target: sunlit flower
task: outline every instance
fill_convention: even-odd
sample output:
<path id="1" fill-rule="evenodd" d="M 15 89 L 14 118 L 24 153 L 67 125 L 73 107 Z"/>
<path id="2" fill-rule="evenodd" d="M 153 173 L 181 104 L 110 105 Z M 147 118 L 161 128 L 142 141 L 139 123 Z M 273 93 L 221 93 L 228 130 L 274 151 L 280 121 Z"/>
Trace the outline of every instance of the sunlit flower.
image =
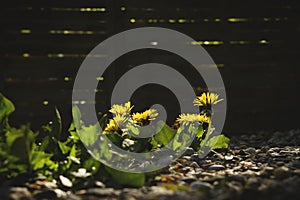
<path id="1" fill-rule="evenodd" d="M 110 119 L 108 124 L 106 126 L 103 132 L 103 134 L 106 134 L 111 133 L 117 131 L 118 131 L 119 128 L 118 125 L 114 119 Z"/>
<path id="2" fill-rule="evenodd" d="M 109 111 L 110 112 L 115 115 L 119 115 L 123 116 L 125 115 L 129 115 L 131 110 L 132 110 L 133 106 L 132 107 L 130 102 L 128 102 L 123 105 L 121 104 L 117 104 L 113 105 Z"/>
<path id="3" fill-rule="evenodd" d="M 149 122 L 155 120 L 155 119 L 158 115 L 158 114 L 157 110 L 153 109 L 148 109 L 150 110 L 147 110 L 141 113 L 134 113 L 132 116 L 132 120 L 133 118 L 134 123 L 140 125 L 140 126 L 148 124 Z"/>
<path id="4" fill-rule="evenodd" d="M 202 123 L 208 123 L 210 122 L 210 118 L 205 115 L 195 114 L 180 114 L 176 121 L 180 124 L 185 125 L 189 125 L 189 124 L 197 122 Z"/>
<path id="5" fill-rule="evenodd" d="M 112 120 L 111 118 L 109 122 L 106 126 L 103 132 L 104 134 L 108 134 L 109 133 L 118 131 L 121 126 L 122 128 L 122 125 L 125 125 L 128 120 L 128 118 L 126 116 L 117 114 Z"/>
<path id="6" fill-rule="evenodd" d="M 224 99 L 219 99 L 219 95 L 218 95 L 214 93 L 207 92 L 205 93 L 204 93 L 200 96 L 196 97 L 196 98 L 193 102 L 195 106 L 199 106 L 199 107 L 203 106 L 206 107 L 217 104 L 218 103 L 222 101 Z"/>

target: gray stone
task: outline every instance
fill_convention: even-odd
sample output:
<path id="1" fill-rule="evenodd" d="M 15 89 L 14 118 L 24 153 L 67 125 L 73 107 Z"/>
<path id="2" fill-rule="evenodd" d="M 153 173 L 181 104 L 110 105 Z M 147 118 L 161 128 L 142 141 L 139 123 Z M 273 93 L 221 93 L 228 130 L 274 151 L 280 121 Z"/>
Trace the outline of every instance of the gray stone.
<path id="1" fill-rule="evenodd" d="M 261 180 L 258 178 L 254 177 L 250 177 L 247 181 L 246 186 L 246 188 L 251 189 L 257 189 L 261 184 Z"/>
<path id="2" fill-rule="evenodd" d="M 252 147 L 250 147 L 246 149 L 245 152 L 252 155 L 256 153 L 256 149 Z"/>
<path id="3" fill-rule="evenodd" d="M 187 177 L 183 177 L 181 180 L 189 184 L 197 180 L 197 178 L 193 176 L 189 176 Z"/>
<path id="4" fill-rule="evenodd" d="M 273 173 L 275 177 L 276 178 L 280 180 L 281 180 L 285 179 L 289 177 L 291 173 L 289 169 L 290 168 L 288 168 L 284 166 L 280 167 L 279 167 L 275 169 Z"/>
<path id="5" fill-rule="evenodd" d="M 60 175 L 59 178 L 61 182 L 62 185 L 69 188 L 73 186 L 73 183 L 69 180 L 71 179 L 67 179 L 69 178 L 62 176 L 64 175 Z"/>
<path id="6" fill-rule="evenodd" d="M 188 147 L 185 152 L 184 152 L 182 156 L 190 156 L 194 154 L 195 152 L 193 149 L 193 148 Z"/>
<path id="7" fill-rule="evenodd" d="M 212 165 L 207 169 L 210 170 L 215 170 L 216 171 L 223 170 L 226 168 L 222 165 Z"/>
<path id="8" fill-rule="evenodd" d="M 194 181 L 196 182 L 191 183 L 190 188 L 191 190 L 195 190 L 208 191 L 214 188 L 213 187 L 211 184 L 204 182 L 198 181 Z"/>
<path id="9" fill-rule="evenodd" d="M 245 178 L 241 175 L 232 175 L 228 177 L 228 178 L 229 181 L 233 181 L 238 182 L 245 183 Z"/>
<path id="10" fill-rule="evenodd" d="M 83 195 L 91 195 L 99 197 L 112 196 L 116 196 L 120 194 L 120 192 L 115 190 L 112 188 L 91 188 L 85 191 L 87 192 Z"/>
<path id="11" fill-rule="evenodd" d="M 192 162 L 190 166 L 196 168 L 200 168 L 200 167 L 197 162 Z"/>
<path id="12" fill-rule="evenodd" d="M 296 161 L 292 162 L 292 167 L 298 169 L 300 169 L 300 161 Z"/>
<path id="13" fill-rule="evenodd" d="M 224 157 L 226 161 L 229 161 L 233 159 L 235 157 L 232 155 L 225 155 L 225 157 Z"/>
<path id="14" fill-rule="evenodd" d="M 3 187 L 3 185 L 0 189 L 0 199 L 7 200 L 5 199 L 14 200 L 32 200 L 33 198 L 29 191 L 26 187 Z"/>
<path id="15" fill-rule="evenodd" d="M 95 186 L 99 187 L 100 188 L 105 188 L 105 184 L 100 181 L 95 181 Z"/>
<path id="16" fill-rule="evenodd" d="M 52 190 L 42 190 L 40 191 L 36 191 L 35 195 L 34 193 L 34 198 L 40 200 L 53 199 L 57 199 L 58 197 L 56 192 Z"/>

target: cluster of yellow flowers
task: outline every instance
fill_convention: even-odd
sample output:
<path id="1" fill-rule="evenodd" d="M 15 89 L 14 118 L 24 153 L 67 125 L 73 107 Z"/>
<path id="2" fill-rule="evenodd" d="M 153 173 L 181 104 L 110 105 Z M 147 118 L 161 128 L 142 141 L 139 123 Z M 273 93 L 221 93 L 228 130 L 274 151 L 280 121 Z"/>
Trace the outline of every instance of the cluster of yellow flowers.
<path id="1" fill-rule="evenodd" d="M 130 115 L 131 109 L 132 111 L 133 106 L 131 106 L 131 102 L 128 102 L 123 105 L 121 104 L 117 104 L 113 105 L 109 111 L 110 112 L 115 115 L 126 116 Z"/>
<path id="2" fill-rule="evenodd" d="M 124 124 L 128 121 L 130 114 L 131 111 L 133 107 L 130 102 L 128 102 L 123 105 L 121 104 L 117 104 L 113 105 L 109 111 L 110 112 L 114 115 L 113 119 L 110 119 L 103 132 L 105 134 L 118 131 L 120 126 Z"/>
<path id="3" fill-rule="evenodd" d="M 137 125 L 141 126 L 149 124 L 151 121 L 155 120 L 158 115 L 158 111 L 154 109 L 150 109 L 140 113 L 138 112 L 131 115 L 131 111 L 133 107 L 130 102 L 123 104 L 117 104 L 113 105 L 109 111 L 114 115 L 113 119 L 110 119 L 108 124 L 106 126 L 103 133 L 106 134 L 118 131 L 121 126 L 129 122 L 131 122 Z M 207 92 L 199 96 L 193 101 L 194 105 L 200 107 L 204 107 L 210 109 L 212 104 L 214 105 L 222 101 L 224 99 L 219 99 L 219 95 L 213 93 Z M 176 121 L 178 123 L 183 125 L 187 125 L 191 123 L 197 122 L 202 123 L 210 123 L 211 118 L 204 113 L 202 114 L 180 114 Z"/>
<path id="4" fill-rule="evenodd" d="M 133 107 L 130 102 L 128 102 L 123 105 L 121 104 L 117 104 L 113 105 L 111 109 L 108 111 L 110 112 L 114 115 L 113 119 L 110 119 L 103 132 L 105 134 L 118 131 L 120 127 L 121 126 L 132 120 L 133 122 L 134 123 L 140 126 L 146 125 L 150 123 L 150 121 L 153 121 L 158 116 L 158 112 L 154 109 L 150 109 L 145 111 L 141 113 L 135 113 L 131 115 L 130 114 L 131 111 Z"/>
<path id="5" fill-rule="evenodd" d="M 115 132 L 118 131 L 120 126 L 124 124 L 128 121 L 128 119 L 125 115 L 121 115 L 117 114 L 118 115 L 114 116 L 114 118 L 109 120 L 109 122 L 106 126 L 103 132 L 105 134 L 107 134 L 111 132 Z"/>
<path id="6" fill-rule="evenodd" d="M 132 117 L 133 120 L 135 124 L 140 125 L 140 126 L 148 124 L 149 122 L 155 120 L 158 115 L 158 114 L 157 110 L 153 109 L 148 109 L 150 110 L 147 110 L 141 113 L 137 113 L 139 112 L 133 114 Z"/>
<path id="7" fill-rule="evenodd" d="M 194 106 L 210 108 L 212 104 L 213 105 L 214 105 L 222 101 L 224 99 L 219 99 L 219 95 L 218 95 L 214 93 L 206 92 L 207 93 L 203 93 L 201 96 L 195 97 L 197 98 L 193 101 L 194 105 Z M 210 123 L 210 117 L 208 117 L 205 113 L 203 114 L 182 114 L 177 118 L 176 122 L 183 125 L 187 125 L 191 123 L 197 122 L 204 123 Z"/>
<path id="8" fill-rule="evenodd" d="M 188 125 L 188 124 L 196 122 L 205 123 L 210 123 L 210 118 L 205 115 L 195 114 L 180 114 L 178 118 L 177 117 L 177 122 L 180 124 L 184 125 Z"/>

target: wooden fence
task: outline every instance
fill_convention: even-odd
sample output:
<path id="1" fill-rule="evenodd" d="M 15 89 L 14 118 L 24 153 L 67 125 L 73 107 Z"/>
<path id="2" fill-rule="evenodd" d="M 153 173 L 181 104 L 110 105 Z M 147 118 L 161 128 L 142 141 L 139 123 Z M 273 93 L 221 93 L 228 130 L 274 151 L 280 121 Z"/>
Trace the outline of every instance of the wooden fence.
<path id="1" fill-rule="evenodd" d="M 136 0 L 111 1 L 107 0 L 75 0 L 71 1 L 61 0 L 28 0 L 18 2 L 13 1 L 3 8 L 2 13 L 1 53 L 0 74 L 1 81 L 0 90 L 16 104 L 17 109 L 11 120 L 16 124 L 31 122 L 35 128 L 52 119 L 54 106 L 59 107 L 66 125 L 70 122 L 71 96 L 74 78 L 81 63 L 87 54 L 99 43 L 113 34 L 133 28 L 149 26 L 165 27 L 180 31 L 194 38 L 196 42 L 191 45 L 202 45 L 208 51 L 220 70 L 226 87 L 228 104 L 227 118 L 224 131 L 229 133 L 252 132 L 262 130 L 269 131 L 299 128 L 299 119 L 298 114 L 300 110 L 299 99 L 299 64 L 300 48 L 299 44 L 300 23 L 300 12 L 298 0 L 267 0 L 263 1 L 255 0 L 250 1 L 224 0 L 205 1 L 197 0 L 159 0 L 146 1 Z M 152 56 L 136 56 L 132 55 L 123 62 L 116 62 L 103 81 L 104 86 L 97 96 L 100 103 L 99 111 L 105 111 L 109 97 L 109 93 L 118 76 L 134 65 L 151 61 L 166 63 L 185 71 L 179 60 L 174 59 L 171 55 L 152 52 Z M 154 91 L 156 96 L 160 96 L 155 87 L 147 91 Z M 145 96 L 136 94 L 136 99 L 145 99 Z M 162 90 L 161 96 L 169 92 Z"/>

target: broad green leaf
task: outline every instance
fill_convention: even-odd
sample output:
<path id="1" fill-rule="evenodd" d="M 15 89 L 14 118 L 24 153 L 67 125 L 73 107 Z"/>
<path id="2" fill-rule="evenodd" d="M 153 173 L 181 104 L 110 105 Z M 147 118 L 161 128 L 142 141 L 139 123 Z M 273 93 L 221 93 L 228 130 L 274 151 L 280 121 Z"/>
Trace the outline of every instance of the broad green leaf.
<path id="1" fill-rule="evenodd" d="M 90 146 L 95 144 L 95 143 L 99 138 L 100 129 L 99 124 L 94 124 L 96 125 L 91 125 L 87 127 L 83 126 L 78 132 L 78 136 L 79 135 L 81 140 L 86 146 Z"/>
<path id="2" fill-rule="evenodd" d="M 98 149 L 94 149 L 93 152 L 93 153 L 96 157 L 100 156 L 102 157 L 103 155 L 106 159 L 110 160 L 112 157 L 112 153 L 109 149 L 108 145 L 108 141 L 102 142 L 105 140 L 110 140 L 107 138 L 102 137 L 104 136 L 100 136 L 99 140 L 101 141 L 103 141 L 98 143 L 100 148 L 100 153 Z"/>
<path id="3" fill-rule="evenodd" d="M 201 139 L 203 135 L 204 132 L 202 124 L 201 126 L 200 124 L 197 131 L 196 138 L 197 138 Z"/>
<path id="4" fill-rule="evenodd" d="M 174 136 L 177 137 L 173 140 L 172 147 L 171 146 L 172 150 L 176 151 L 174 150 L 176 150 L 182 145 L 178 140 L 177 138 L 179 137 Z"/>
<path id="5" fill-rule="evenodd" d="M 0 132 L 1 130 L 8 126 L 8 117 L 13 111 L 14 113 L 15 108 L 13 104 L 10 100 L 5 97 L 0 93 Z"/>
<path id="6" fill-rule="evenodd" d="M 126 127 L 135 135 L 139 135 L 139 131 L 138 127 L 137 127 L 132 124 L 128 124 Z"/>
<path id="7" fill-rule="evenodd" d="M 203 145 L 208 146 L 212 148 L 213 149 L 228 148 L 229 143 L 230 139 L 227 137 L 223 135 L 217 135 L 219 136 L 215 136 L 209 139 L 208 142 Z"/>
<path id="8" fill-rule="evenodd" d="M 9 152 L 13 155 L 17 157 L 21 163 L 23 163 L 30 164 L 31 156 L 31 151 L 35 138 L 35 134 L 30 130 L 28 126 L 23 126 L 19 129 L 11 129 L 7 132 L 6 136 L 7 140 L 7 144 L 9 148 Z"/>
<path id="9" fill-rule="evenodd" d="M 119 146 L 121 145 L 123 140 L 122 136 L 116 133 L 109 133 L 105 135 L 111 142 Z"/>
<path id="10" fill-rule="evenodd" d="M 159 128 L 162 127 L 162 129 L 153 137 L 156 142 L 162 145 L 168 145 L 175 135 L 177 131 L 171 128 L 166 124 L 162 121 L 160 121 L 157 123 L 157 127 Z"/>
<path id="11" fill-rule="evenodd" d="M 177 151 L 183 151 L 186 147 L 190 146 L 189 143 L 192 145 L 194 140 L 198 138 L 196 137 L 202 135 L 203 133 L 202 125 L 199 123 L 193 123 L 186 126 L 183 125 L 179 127 L 176 134 L 171 146 L 172 150 Z M 194 139 L 193 138 L 194 136 Z"/>
<path id="12" fill-rule="evenodd" d="M 145 174 L 143 173 L 130 173 L 119 171 L 109 167 L 105 166 L 105 168 L 110 175 L 111 175 L 113 179 L 121 185 L 126 186 L 138 187 L 142 187 L 144 185 L 145 181 Z"/>

